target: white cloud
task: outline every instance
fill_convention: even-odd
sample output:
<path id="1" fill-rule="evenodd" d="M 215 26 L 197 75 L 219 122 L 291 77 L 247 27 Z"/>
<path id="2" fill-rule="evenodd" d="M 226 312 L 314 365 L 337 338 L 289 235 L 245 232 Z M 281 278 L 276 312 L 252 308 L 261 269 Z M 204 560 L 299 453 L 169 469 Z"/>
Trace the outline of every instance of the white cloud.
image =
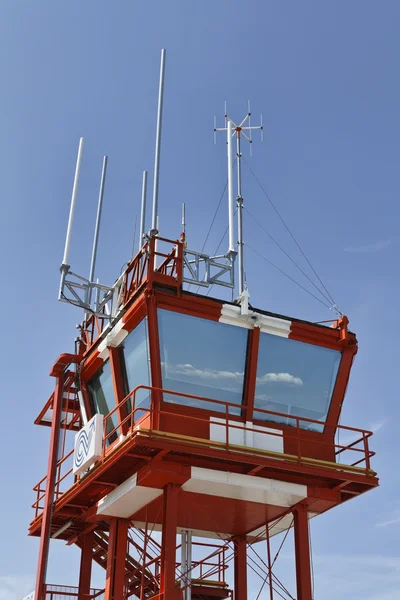
<path id="1" fill-rule="evenodd" d="M 357 432 L 349 432 L 348 430 L 338 428 L 336 436 L 336 443 L 342 446 L 347 446 L 361 437 Z M 380 430 L 386 425 L 386 419 L 382 419 L 369 425 L 365 430 L 370 431 L 375 434 Z M 363 448 L 363 442 L 359 442 L 354 448 Z M 373 442 L 374 437 L 371 441 Z"/>
<path id="2" fill-rule="evenodd" d="M 244 372 L 236 372 L 206 368 L 201 369 L 197 368 L 190 364 L 169 364 L 164 362 L 162 364 L 169 376 L 186 377 L 191 379 L 195 378 L 210 381 L 215 380 L 236 381 L 242 383 L 244 375 Z M 296 386 L 302 386 L 303 382 L 301 378 L 293 376 L 289 373 L 267 373 L 262 376 L 257 378 L 257 382 L 261 384 L 273 382 L 274 383 L 284 383 Z"/>
<path id="3" fill-rule="evenodd" d="M 390 246 L 397 242 L 397 239 L 389 238 L 384 240 L 380 240 L 369 244 L 363 245 L 350 246 L 344 249 L 345 252 L 354 253 L 371 253 L 378 252 L 385 249 Z"/>
<path id="4" fill-rule="evenodd" d="M 296 386 L 302 386 L 303 382 L 301 378 L 293 376 L 289 373 L 267 373 L 260 377 L 257 378 L 257 383 L 261 384 L 270 382 L 283 383 L 290 384 Z"/>
<path id="5" fill-rule="evenodd" d="M 351 598 L 355 600 L 400 600 L 400 556 L 376 554 L 358 554 L 352 555 L 346 554 L 314 555 L 313 559 L 316 577 L 316 596 L 328 600 L 340 598 Z"/>
<path id="6" fill-rule="evenodd" d="M 169 375 L 181 376 L 211 380 L 233 380 L 242 382 L 244 374 L 243 372 L 236 372 L 208 369 L 210 368 L 200 369 L 194 367 L 190 364 L 179 364 L 175 365 L 163 363 Z"/>
<path id="7" fill-rule="evenodd" d="M 400 510 L 395 510 L 387 513 L 383 516 L 381 520 L 376 523 L 376 527 L 386 527 L 400 524 Z"/>
<path id="8" fill-rule="evenodd" d="M 386 420 L 384 419 L 382 420 L 381 420 L 371 424 L 369 428 L 369 430 L 373 432 L 375 434 L 386 424 Z"/>

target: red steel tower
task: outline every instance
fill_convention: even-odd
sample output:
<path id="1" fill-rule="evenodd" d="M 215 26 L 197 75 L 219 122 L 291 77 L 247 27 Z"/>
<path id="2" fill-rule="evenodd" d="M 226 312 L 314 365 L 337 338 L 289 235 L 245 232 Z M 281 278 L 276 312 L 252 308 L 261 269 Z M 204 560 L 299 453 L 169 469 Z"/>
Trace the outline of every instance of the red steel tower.
<path id="1" fill-rule="evenodd" d="M 111 288 L 93 283 L 94 267 L 89 280 L 74 280 L 64 256 L 60 297 L 85 308 L 86 312 L 73 353 L 60 354 L 50 371 L 56 387 L 34 423 L 51 427 L 47 473 L 35 487 L 34 517 L 28 533 L 41 537 L 35 600 L 76 597 L 80 600 L 121 600 L 126 598 L 176 600 L 227 598 L 249 600 L 247 577 L 248 548 L 264 540 L 265 556 L 259 559 L 265 574 L 264 598 L 288 597 L 273 572 L 270 538 L 293 528 L 298 600 L 312 600 L 309 533 L 309 519 L 379 485 L 370 463 L 373 454 L 369 447 L 370 432 L 337 424 L 358 342 L 344 315 L 328 325 L 303 321 L 250 307 L 245 286 L 234 303 L 187 291 L 183 284 L 195 281 L 206 287 L 216 282 L 232 288 L 233 251 L 222 257 L 211 257 L 187 250 L 184 234 L 177 240 L 162 239 L 153 228 L 121 276 Z M 81 562 L 75 588 L 49 584 L 45 575 L 51 537 L 81 548 Z M 104 589 L 91 588 L 91 573 L 93 561 L 105 568 Z M 337 431 L 346 431 L 346 445 L 337 444 Z M 228 135 L 239 136 L 242 131 L 227 124 Z M 105 160 L 99 202 L 100 216 L 106 164 Z M 226 576 L 229 564 L 233 566 L 233 578 Z"/>

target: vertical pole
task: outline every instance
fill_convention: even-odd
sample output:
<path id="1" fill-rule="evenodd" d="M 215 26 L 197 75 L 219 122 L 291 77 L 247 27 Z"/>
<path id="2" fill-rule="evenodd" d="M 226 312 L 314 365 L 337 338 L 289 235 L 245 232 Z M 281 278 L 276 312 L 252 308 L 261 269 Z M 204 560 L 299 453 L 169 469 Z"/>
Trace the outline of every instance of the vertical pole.
<path id="1" fill-rule="evenodd" d="M 241 155 L 240 132 L 239 130 L 237 133 L 237 183 L 238 193 L 237 200 L 238 222 L 238 254 L 239 290 L 239 296 L 243 293 L 244 289 L 244 252 L 243 229 L 243 199 L 241 189 Z"/>
<path id="2" fill-rule="evenodd" d="M 137 215 L 135 215 L 134 225 L 133 234 L 132 250 L 131 257 L 133 258 L 135 255 L 135 248 L 136 238 L 137 220 Z"/>
<path id="3" fill-rule="evenodd" d="M 272 568 L 271 551 L 270 540 L 269 527 L 267 522 L 266 524 L 266 530 L 267 552 L 268 569 L 269 577 L 269 582 L 270 600 L 273 600 L 273 595 L 274 597 L 273 591 Z"/>
<path id="4" fill-rule="evenodd" d="M 93 242 L 91 262 L 90 268 L 89 279 L 88 296 L 87 301 L 90 307 L 92 293 L 92 289 L 91 284 L 93 283 L 96 263 L 98 244 L 99 235 L 101 218 L 105 183 L 108 159 L 108 157 L 104 155 L 103 161 L 100 185 L 99 192 L 98 203 L 95 227 L 94 237 Z"/>
<path id="5" fill-rule="evenodd" d="M 186 224 L 185 207 L 185 203 L 182 203 L 182 232 L 185 236 L 186 232 Z"/>
<path id="6" fill-rule="evenodd" d="M 159 85 L 157 120 L 156 138 L 155 157 L 154 170 L 153 193 L 152 223 L 151 235 L 155 235 L 158 233 L 157 228 L 158 204 L 159 173 L 160 156 L 162 121 L 163 98 L 164 86 L 165 56 L 165 49 L 162 49 L 161 54 L 160 76 Z"/>
<path id="7" fill-rule="evenodd" d="M 69 252 L 71 237 L 73 220 L 74 216 L 78 185 L 80 169 L 82 157 L 84 138 L 80 138 L 77 160 L 72 193 L 71 201 L 70 210 L 65 243 L 64 254 L 62 263 L 63 267 L 68 265 Z"/>
<path id="8" fill-rule="evenodd" d="M 138 251 L 140 251 L 143 245 L 143 241 L 145 232 L 146 206 L 147 198 L 147 170 L 143 171 L 142 186 L 141 206 L 140 223 L 140 231 L 139 236 Z"/>
<path id="9" fill-rule="evenodd" d="M 234 565 L 234 600 L 247 600 L 247 543 L 245 537 L 237 536 L 234 541 L 235 548 Z"/>
<path id="10" fill-rule="evenodd" d="M 159 241 L 156 237 L 154 249 L 155 250 L 154 261 L 154 270 L 158 269 L 157 268 L 157 264 L 158 260 L 157 254 L 159 247 Z M 154 235 L 157 235 L 159 231 L 159 216 L 157 216 L 156 222 L 156 226 L 157 234 Z"/>
<path id="11" fill-rule="evenodd" d="M 92 566 L 92 559 L 94 539 L 94 530 L 87 533 L 82 536 L 82 544 L 80 568 L 79 583 L 79 600 L 87 600 L 90 594 Z"/>
<path id="12" fill-rule="evenodd" d="M 183 591 L 183 600 L 187 600 L 187 591 L 186 587 L 188 583 L 187 578 L 187 535 L 188 531 L 181 531 L 181 565 L 180 569 L 181 573 L 180 572 L 181 578 L 181 588 L 185 588 Z"/>
<path id="13" fill-rule="evenodd" d="M 312 584 L 310 558 L 309 532 L 308 525 L 308 517 L 306 505 L 300 504 L 293 510 L 294 518 L 294 535 L 295 543 L 296 565 L 297 595 L 297 600 L 312 600 Z"/>
<path id="14" fill-rule="evenodd" d="M 234 230 L 234 207 L 233 184 L 233 175 L 232 171 L 233 157 L 232 127 L 232 122 L 228 119 L 227 128 L 227 147 L 228 169 L 228 215 L 229 237 L 229 253 L 235 253 Z"/>
<path id="15" fill-rule="evenodd" d="M 63 373 L 57 376 L 56 385 L 53 398 L 53 410 L 48 464 L 45 495 L 42 522 L 36 583 L 35 592 L 35 596 L 36 600 L 44 600 L 44 586 L 46 578 L 51 531 L 51 524 L 54 495 L 58 448 L 63 389 Z"/>
<path id="16" fill-rule="evenodd" d="M 129 522 L 122 519 L 112 519 L 110 522 L 110 528 L 108 549 L 106 575 L 105 600 L 122 600 L 124 593 L 124 585 L 125 569 L 127 549 L 127 538 Z"/>
<path id="17" fill-rule="evenodd" d="M 186 578 L 187 580 L 188 586 L 186 590 L 186 600 L 192 600 L 192 590 L 191 586 L 192 574 L 191 575 L 192 569 L 192 531 L 187 531 L 187 574 Z"/>
<path id="18" fill-rule="evenodd" d="M 238 128 L 236 136 L 237 142 L 237 183 L 238 197 L 242 197 L 241 180 L 241 145 L 240 132 L 240 128 Z"/>
<path id="19" fill-rule="evenodd" d="M 163 512 L 162 535 L 161 565 L 160 584 L 160 596 L 168 600 L 174 600 L 180 596 L 175 585 L 176 546 L 176 537 L 178 506 L 178 495 L 180 491 L 180 486 L 170 483 L 164 488 L 163 497 Z"/>

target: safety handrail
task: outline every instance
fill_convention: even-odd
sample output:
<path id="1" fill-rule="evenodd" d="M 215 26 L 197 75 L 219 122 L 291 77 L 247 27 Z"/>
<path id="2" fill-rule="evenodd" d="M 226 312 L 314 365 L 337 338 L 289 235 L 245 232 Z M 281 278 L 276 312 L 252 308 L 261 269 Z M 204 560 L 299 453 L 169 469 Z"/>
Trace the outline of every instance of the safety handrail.
<path id="1" fill-rule="evenodd" d="M 104 461 L 126 435 L 128 437 L 145 432 L 150 436 L 164 434 L 185 439 L 186 436 L 167 431 L 159 431 L 156 426 L 163 415 L 173 416 L 176 421 L 210 424 L 210 415 L 203 416 L 183 414 L 162 408 L 152 406 L 155 395 L 160 398 L 164 394 L 204 402 L 215 405 L 216 409 L 213 414 L 225 419 L 217 425 L 225 428 L 225 442 L 218 442 L 208 439 L 207 444 L 228 452 L 233 450 L 247 452 L 252 448 L 233 444 L 230 440 L 232 430 L 247 431 L 282 438 L 282 431 L 265 430 L 265 426 L 252 425 L 250 430 L 245 422 L 232 420 L 230 409 L 246 408 L 233 403 L 151 386 L 139 385 L 131 392 L 111 411 L 104 418 L 103 443 L 102 457 Z M 334 455 L 338 456 L 345 452 L 351 452 L 355 460 L 349 463 L 337 463 L 304 456 L 301 450 L 304 439 L 301 423 L 306 422 L 326 426 L 324 422 L 304 417 L 288 416 L 297 424 L 285 430 L 284 438 L 295 441 L 296 452 L 290 455 L 262 449 L 265 456 L 280 457 L 308 466 L 313 464 L 333 469 L 346 470 L 368 476 L 375 475 L 371 469 L 371 458 L 376 454 L 369 449 L 369 439 L 373 432 L 339 424 L 335 430 L 356 433 L 357 439 L 346 444 L 340 444 L 322 434 L 319 439 L 313 438 L 312 443 L 320 446 L 334 448 Z M 61 472 L 65 464 L 72 456 L 73 449 L 57 462 L 55 493 L 55 501 L 64 493 L 60 486 L 72 473 L 72 467 L 63 474 Z M 35 510 L 35 519 L 42 508 L 41 503 L 44 499 L 46 487 L 46 477 L 43 477 L 33 488 L 36 493 L 36 500 L 32 506 Z M 150 408 L 134 407 L 137 393 L 146 390 L 152 399 Z M 257 408 L 257 412 L 275 417 L 288 418 L 287 414 Z M 116 415 L 124 414 L 125 409 L 125 417 L 108 431 L 109 424 Z M 191 443 L 200 442 L 203 438 L 193 438 Z M 127 410 L 129 401 L 132 406 Z M 146 421 L 146 427 L 142 424 Z"/>
<path id="2" fill-rule="evenodd" d="M 230 407 L 243 410 L 244 407 L 237 404 L 171 390 L 151 386 L 139 385 L 122 400 L 104 419 L 104 438 L 106 442 L 124 429 L 124 426 L 130 423 L 129 432 L 133 432 L 136 420 L 135 415 L 142 413 L 150 416 L 150 421 L 154 421 L 154 416 L 165 414 L 171 415 L 170 411 L 160 409 L 135 407 L 135 400 L 137 393 L 141 390 L 146 390 L 152 393 L 171 395 L 211 403 L 225 408 L 225 425 L 218 424 L 225 427 L 226 432 L 225 439 L 228 448 L 229 444 L 229 429 L 236 429 L 250 432 L 245 423 L 239 421 L 235 422 L 231 421 L 232 415 L 229 411 Z M 360 438 L 346 445 L 341 445 L 334 442 L 335 454 L 339 454 L 345 451 L 349 451 L 363 454 L 364 457 L 349 465 L 354 467 L 364 461 L 367 474 L 370 470 L 370 459 L 376 454 L 369 450 L 368 439 L 374 434 L 370 431 L 343 425 L 338 425 L 336 429 L 359 434 Z M 286 419 L 290 417 L 296 424 L 293 428 L 296 434 L 292 435 L 289 429 L 284 435 L 297 441 L 297 461 L 301 463 L 301 445 L 303 429 L 301 423 L 306 422 L 326 427 L 327 423 L 318 420 L 257 408 L 257 412 L 267 415 L 277 416 Z M 130 400 L 132 408 L 120 423 L 107 433 L 109 419 L 124 407 Z M 176 419 L 182 418 L 189 420 L 209 423 L 209 416 L 203 418 L 192 415 L 182 415 L 178 413 L 173 413 Z M 276 433 L 272 431 L 265 432 L 261 426 L 253 425 L 250 431 L 271 436 L 281 437 L 281 432 Z M 312 442 L 332 448 L 332 442 L 323 438 Z M 363 442 L 363 448 L 355 448 L 354 446 Z M 105 454 L 107 444 L 105 442 L 104 449 Z M 215 410 L 221 415 L 221 411 Z"/>

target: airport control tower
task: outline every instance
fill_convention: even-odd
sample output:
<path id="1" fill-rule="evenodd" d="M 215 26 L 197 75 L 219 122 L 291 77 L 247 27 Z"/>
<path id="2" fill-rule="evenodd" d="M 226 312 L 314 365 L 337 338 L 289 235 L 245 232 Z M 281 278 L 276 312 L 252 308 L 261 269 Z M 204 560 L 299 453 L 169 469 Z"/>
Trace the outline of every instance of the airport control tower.
<path id="1" fill-rule="evenodd" d="M 165 52 L 161 64 L 152 227 L 146 231 L 146 173 L 144 177 L 139 250 L 112 286 L 104 286 L 93 278 L 107 164 L 103 163 L 91 274 L 88 279 L 73 274 L 68 263 L 69 244 L 83 145 L 79 149 L 65 253 L 61 269 L 60 299 L 77 305 L 85 312 L 73 350 L 59 356 L 50 370 L 56 386 L 34 422 L 49 427 L 50 441 L 47 472 L 35 487 L 34 515 L 28 533 L 40 538 L 35 600 L 101 599 L 208 600 L 217 599 L 254 600 L 248 593 L 248 551 L 262 541 L 264 550 L 259 563 L 265 576 L 264 599 L 294 598 L 275 574 L 270 539 L 293 528 L 298 600 L 313 600 L 308 520 L 379 485 L 371 465 L 370 432 L 338 424 L 357 344 L 346 317 L 340 314 L 333 322 L 318 325 L 251 306 L 244 278 L 240 140 L 251 140 L 250 115 L 237 125 L 226 115 L 225 128 L 228 152 L 228 251 L 216 257 L 188 249 L 185 237 L 185 222 L 176 240 L 160 237 L 157 224 L 158 178 Z M 74 588 L 46 579 L 50 539 L 81 548 L 81 561 Z M 92 563 L 104 566 L 104 585 L 98 589 L 91 588 Z M 211 288 L 235 290 L 235 301 L 220 300 L 207 294 Z M 338 430 L 346 432 L 342 446 L 337 440 Z"/>

